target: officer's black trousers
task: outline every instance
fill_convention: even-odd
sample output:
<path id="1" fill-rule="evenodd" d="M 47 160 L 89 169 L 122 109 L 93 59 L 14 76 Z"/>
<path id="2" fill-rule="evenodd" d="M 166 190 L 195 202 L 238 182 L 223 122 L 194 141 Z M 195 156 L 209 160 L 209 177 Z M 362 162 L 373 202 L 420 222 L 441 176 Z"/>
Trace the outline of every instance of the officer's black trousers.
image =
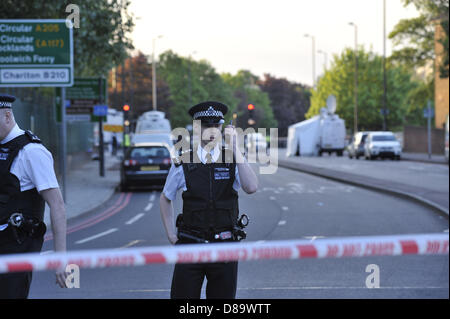
<path id="1" fill-rule="evenodd" d="M 237 284 L 238 262 L 226 262 L 224 263 L 209 263 L 187 264 L 176 264 L 173 275 L 171 290 L 171 299 L 200 299 L 203 282 L 205 277 L 207 278 L 206 291 L 206 299 L 234 299 L 236 295 Z"/>
<path id="2" fill-rule="evenodd" d="M 20 272 L 14 273 L 0 274 L 0 299 L 27 299 L 32 278 L 32 272 Z M 22 243 L 19 245 L 13 236 L 10 225 L 6 230 L 0 232 L 0 255 L 33 252 L 38 252 L 41 250 L 43 242 L 43 238 L 32 238 L 28 237 L 24 238 Z"/>

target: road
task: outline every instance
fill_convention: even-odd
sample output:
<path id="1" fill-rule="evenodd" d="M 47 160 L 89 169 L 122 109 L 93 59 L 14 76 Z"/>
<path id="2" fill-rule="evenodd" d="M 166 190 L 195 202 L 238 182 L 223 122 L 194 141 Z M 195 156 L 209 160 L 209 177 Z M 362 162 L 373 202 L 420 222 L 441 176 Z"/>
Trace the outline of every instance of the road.
<path id="1" fill-rule="evenodd" d="M 362 156 L 359 160 L 354 159 L 350 159 L 346 156 L 340 157 L 325 154 L 321 157 L 295 157 L 299 162 L 305 164 L 345 172 L 381 179 L 386 179 L 401 183 L 419 186 L 425 186 L 431 190 L 445 192 L 449 193 L 449 165 L 404 161 L 393 161 L 389 159 L 378 159 L 374 161 L 365 160 Z M 286 149 L 279 149 L 279 159 L 285 159 Z"/>
<path id="2" fill-rule="evenodd" d="M 279 168 L 275 175 L 260 175 L 260 189 L 254 195 L 248 195 L 240 191 L 240 210 L 250 216 L 250 223 L 247 229 L 248 241 L 263 241 L 305 238 L 313 241 L 324 237 L 448 232 L 448 220 L 423 206 L 401 199 L 286 169 Z M 237 298 L 263 299 L 272 298 L 449 298 L 448 255 L 442 256 L 419 256 L 373 257 L 331 259 L 276 260 L 241 262 L 239 266 Z M 116 193 L 111 200 L 97 211 L 69 221 L 68 249 L 118 248 L 125 249 L 132 247 L 168 245 L 159 213 L 159 191 L 140 190 L 130 193 Z M 80 288 L 62 289 L 54 284 L 54 274 L 50 272 L 35 272 L 29 298 L 169 298 L 173 265 L 153 265 L 132 268 L 80 269 Z M 380 288 L 368 289 L 365 284 L 367 276 L 366 267 L 371 264 L 378 265 L 380 272 Z M 43 253 L 47 253 L 54 247 L 51 239 L 44 242 Z M 174 204 L 176 213 L 181 211 L 181 193 Z"/>

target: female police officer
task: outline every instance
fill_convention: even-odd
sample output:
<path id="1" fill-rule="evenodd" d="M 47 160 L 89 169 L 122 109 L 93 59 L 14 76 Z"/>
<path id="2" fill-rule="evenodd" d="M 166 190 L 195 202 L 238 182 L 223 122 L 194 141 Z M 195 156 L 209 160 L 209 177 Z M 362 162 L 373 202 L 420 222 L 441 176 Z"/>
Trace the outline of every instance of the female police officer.
<path id="1" fill-rule="evenodd" d="M 224 116 L 228 110 L 227 106 L 219 102 L 207 101 L 194 106 L 188 111 L 194 120 L 201 120 L 202 141 L 196 150 L 190 150 L 174 160 L 160 198 L 160 206 L 163 223 L 170 242 L 181 244 L 204 242 L 232 241 L 236 239 L 234 231 L 238 218 L 238 190 L 240 186 L 248 194 L 256 193 L 258 182 L 257 177 L 240 152 L 238 147 L 235 128 L 231 125 L 227 126 L 225 132 L 232 137 L 234 158 L 230 161 L 226 160 L 227 149 L 219 147 L 220 131 L 224 122 Z M 172 283 L 171 298 L 200 298 L 201 287 L 205 276 L 207 277 L 206 298 L 235 299 L 237 280 L 237 261 L 226 263 L 184 264 L 175 265 Z M 175 198 L 178 189 L 183 189 L 183 214 L 177 218 L 178 233 L 175 232 L 172 202 Z"/>
<path id="2" fill-rule="evenodd" d="M 45 202 L 49 205 L 50 209 L 55 251 L 66 251 L 66 221 L 64 204 L 54 172 L 52 156 L 37 137 L 30 132 L 21 130 L 15 121 L 11 106 L 15 100 L 14 96 L 0 94 L 0 254 L 11 254 L 31 252 L 40 252 L 46 227 L 43 221 Z M 0 299 L 11 298 L 27 298 L 32 276 L 31 272 L 0 274 Z M 66 274 L 61 270 L 56 273 L 56 281 L 61 287 L 65 287 Z"/>

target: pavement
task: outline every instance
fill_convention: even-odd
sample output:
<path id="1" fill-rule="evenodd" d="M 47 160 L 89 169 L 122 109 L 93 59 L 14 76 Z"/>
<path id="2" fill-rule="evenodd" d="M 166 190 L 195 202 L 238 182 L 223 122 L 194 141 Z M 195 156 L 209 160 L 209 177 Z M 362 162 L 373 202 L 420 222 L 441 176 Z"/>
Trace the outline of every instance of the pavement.
<path id="1" fill-rule="evenodd" d="M 70 219 L 94 210 L 109 200 L 113 196 L 120 181 L 120 160 L 119 156 L 113 156 L 109 153 L 105 152 L 105 177 L 100 177 L 99 160 L 93 160 L 88 162 L 76 169 L 67 172 L 66 181 L 66 218 Z M 48 228 L 50 225 L 50 211 L 47 203 L 44 217 L 44 221 Z M 62 184 L 58 177 L 60 188 Z"/>
<path id="2" fill-rule="evenodd" d="M 449 212 L 449 205 L 448 190 L 439 191 L 422 186 L 417 186 L 406 183 L 391 181 L 389 174 L 373 176 L 360 175 L 361 171 L 354 173 L 340 171 L 336 167 L 328 168 L 310 158 L 307 165 L 304 157 L 285 157 L 286 149 L 279 149 L 279 163 L 281 167 L 292 169 L 341 182 L 374 190 L 381 191 L 413 200 L 431 207 L 448 216 Z M 77 169 L 69 171 L 66 178 L 66 215 L 68 220 L 99 208 L 113 196 L 120 182 L 120 160 L 119 155 L 113 156 L 105 151 L 105 177 L 99 177 L 99 160 L 93 160 L 82 165 Z M 446 164 L 444 156 L 433 155 L 430 161 L 427 154 L 403 153 L 403 160 L 444 164 Z M 50 228 L 50 213 L 47 204 L 44 221 Z"/>
<path id="3" fill-rule="evenodd" d="M 448 163 L 444 155 L 431 154 L 431 156 L 425 153 L 403 153 L 402 155 L 402 159 L 405 160 L 411 161 L 428 163 L 443 164 L 448 165 Z"/>

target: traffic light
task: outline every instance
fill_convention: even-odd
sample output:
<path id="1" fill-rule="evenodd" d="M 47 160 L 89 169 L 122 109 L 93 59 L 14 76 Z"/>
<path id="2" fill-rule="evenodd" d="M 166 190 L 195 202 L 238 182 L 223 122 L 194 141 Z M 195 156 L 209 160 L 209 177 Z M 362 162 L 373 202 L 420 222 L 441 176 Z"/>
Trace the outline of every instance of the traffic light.
<path id="1" fill-rule="evenodd" d="M 254 113 L 255 106 L 252 104 L 248 104 L 248 112 L 249 110 L 248 116 L 249 114 L 248 119 L 249 117 L 248 122 L 249 125 L 253 125 L 255 124 L 255 120 L 253 119 L 254 115 L 253 113 Z"/>
<path id="2" fill-rule="evenodd" d="M 126 104 L 126 105 L 123 106 L 123 110 L 124 112 L 123 117 L 125 132 L 128 132 L 128 128 L 130 124 L 129 116 L 130 106 Z"/>

